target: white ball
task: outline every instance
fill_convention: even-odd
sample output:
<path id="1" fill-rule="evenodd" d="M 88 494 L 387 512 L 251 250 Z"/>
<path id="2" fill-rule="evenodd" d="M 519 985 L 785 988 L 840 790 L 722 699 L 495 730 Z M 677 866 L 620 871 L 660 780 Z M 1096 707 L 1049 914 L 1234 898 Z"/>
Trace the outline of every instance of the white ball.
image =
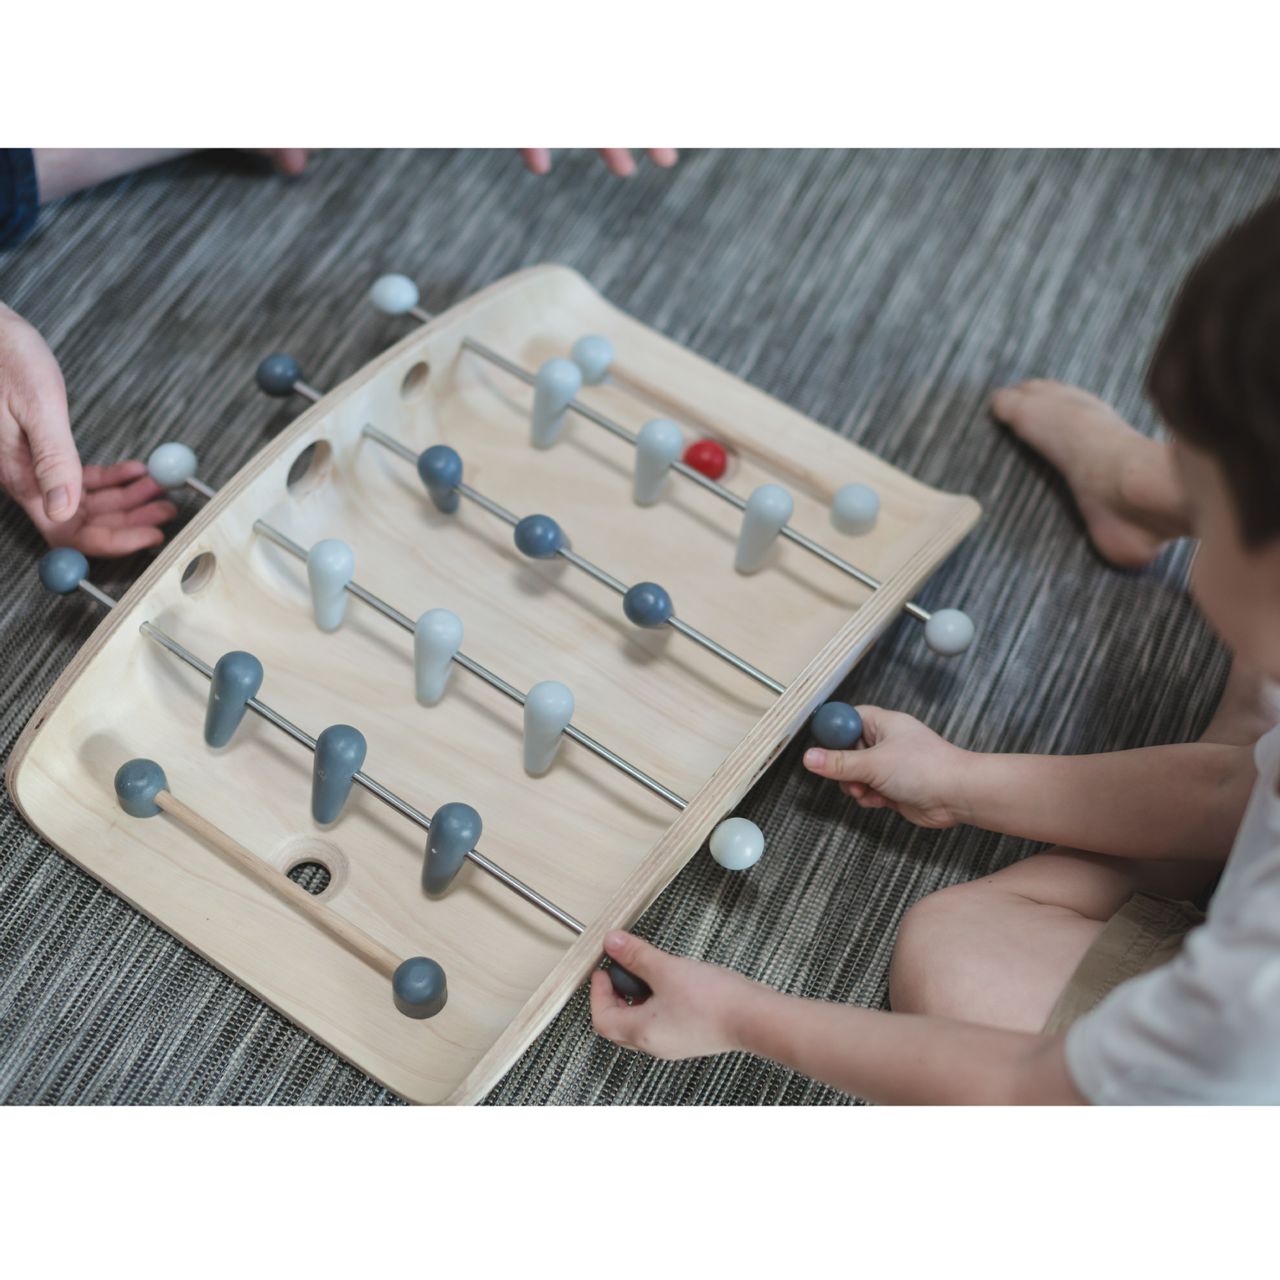
<path id="1" fill-rule="evenodd" d="M 604 380 L 613 361 L 615 353 L 613 345 L 608 338 L 600 335 L 587 335 L 577 341 L 571 351 L 571 358 L 581 371 L 585 382 L 589 385 L 597 385 Z"/>
<path id="2" fill-rule="evenodd" d="M 866 484 L 850 483 L 841 487 L 833 497 L 830 515 L 832 526 L 841 534 L 854 535 L 866 533 L 874 527 L 878 516 L 880 501 L 876 492 Z"/>
<path id="3" fill-rule="evenodd" d="M 198 463 L 197 456 L 191 448 L 179 442 L 169 442 L 159 446 L 148 456 L 147 469 L 152 479 L 163 488 L 174 489 L 181 487 L 196 474 Z"/>
<path id="4" fill-rule="evenodd" d="M 391 316 L 405 314 L 418 304 L 420 295 L 417 286 L 409 277 L 399 274 L 391 274 L 378 278 L 371 287 L 368 295 L 371 303 L 378 311 Z"/>
<path id="5" fill-rule="evenodd" d="M 764 850 L 765 841 L 761 829 L 751 821 L 740 817 L 732 817 L 721 822 L 713 831 L 710 838 L 710 850 L 715 861 L 728 870 L 734 871 L 747 869 L 758 862 Z"/>
<path id="6" fill-rule="evenodd" d="M 925 641 L 933 651 L 943 656 L 955 656 L 965 651 L 975 638 L 975 627 L 968 615 L 959 610 L 947 608 L 934 612 L 925 625 Z"/>

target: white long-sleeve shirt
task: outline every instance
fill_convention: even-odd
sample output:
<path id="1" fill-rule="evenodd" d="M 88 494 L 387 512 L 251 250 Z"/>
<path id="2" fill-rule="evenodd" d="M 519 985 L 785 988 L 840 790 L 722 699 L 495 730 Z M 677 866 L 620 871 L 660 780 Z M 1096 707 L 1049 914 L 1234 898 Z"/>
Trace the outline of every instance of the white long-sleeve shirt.
<path id="1" fill-rule="evenodd" d="M 1259 740 L 1254 749 L 1258 778 L 1204 924 L 1190 932 L 1179 954 L 1166 965 L 1121 984 L 1068 1030 L 1065 1045 L 1067 1067 L 1082 1096 L 1095 1104 L 1280 1104 L 1280 728 L 1279 724 Z"/>

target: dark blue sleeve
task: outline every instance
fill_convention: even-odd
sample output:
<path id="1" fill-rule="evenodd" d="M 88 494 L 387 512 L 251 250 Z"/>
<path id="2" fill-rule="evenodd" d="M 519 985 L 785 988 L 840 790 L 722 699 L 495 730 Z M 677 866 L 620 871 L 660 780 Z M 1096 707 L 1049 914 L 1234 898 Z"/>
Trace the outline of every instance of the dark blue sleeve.
<path id="1" fill-rule="evenodd" d="M 0 149 L 0 252 L 19 244 L 30 232 L 35 222 L 39 204 L 33 154 L 30 149 Z"/>

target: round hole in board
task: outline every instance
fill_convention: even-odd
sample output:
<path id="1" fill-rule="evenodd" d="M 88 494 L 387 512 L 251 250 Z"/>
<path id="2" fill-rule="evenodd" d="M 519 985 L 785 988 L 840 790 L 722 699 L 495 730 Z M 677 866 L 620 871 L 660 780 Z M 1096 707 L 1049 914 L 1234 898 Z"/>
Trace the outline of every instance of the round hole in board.
<path id="1" fill-rule="evenodd" d="M 194 594 L 207 586 L 213 575 L 216 565 L 216 558 L 212 552 L 203 552 L 191 560 L 184 569 L 181 580 L 182 591 L 186 594 Z"/>
<path id="2" fill-rule="evenodd" d="M 324 863 L 312 858 L 294 864 L 287 873 L 288 878 L 311 894 L 317 896 L 323 893 L 330 885 L 332 877 L 329 869 Z"/>
<path id="3" fill-rule="evenodd" d="M 421 394 L 425 389 L 430 370 L 427 362 L 419 361 L 408 370 L 401 383 L 400 392 L 401 398 L 407 401 L 415 398 Z"/>
<path id="4" fill-rule="evenodd" d="M 289 468 L 286 483 L 287 492 L 294 497 L 301 497 L 315 490 L 327 476 L 332 456 L 332 449 L 328 442 L 323 440 L 310 443 L 295 458 Z"/>
<path id="5" fill-rule="evenodd" d="M 323 896 L 327 900 L 336 896 L 346 884 L 349 873 L 348 859 L 341 848 L 333 841 L 312 835 L 287 837 L 270 856 L 270 862 L 284 874 L 312 894 Z"/>

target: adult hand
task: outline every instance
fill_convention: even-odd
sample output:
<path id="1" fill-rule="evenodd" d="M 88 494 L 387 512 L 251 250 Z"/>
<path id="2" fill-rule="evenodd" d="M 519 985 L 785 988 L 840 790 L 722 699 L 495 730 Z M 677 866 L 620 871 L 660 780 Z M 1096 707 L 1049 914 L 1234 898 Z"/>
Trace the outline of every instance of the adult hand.
<path id="1" fill-rule="evenodd" d="M 19 503 L 51 546 L 73 546 L 90 556 L 121 556 L 164 541 L 159 526 L 177 514 L 173 503 L 160 499 L 165 492 L 148 477 L 144 463 L 134 460 L 107 467 L 83 468 L 72 436 L 64 383 L 57 361 L 39 333 L 12 310 L 0 304 L 0 486 Z"/>

